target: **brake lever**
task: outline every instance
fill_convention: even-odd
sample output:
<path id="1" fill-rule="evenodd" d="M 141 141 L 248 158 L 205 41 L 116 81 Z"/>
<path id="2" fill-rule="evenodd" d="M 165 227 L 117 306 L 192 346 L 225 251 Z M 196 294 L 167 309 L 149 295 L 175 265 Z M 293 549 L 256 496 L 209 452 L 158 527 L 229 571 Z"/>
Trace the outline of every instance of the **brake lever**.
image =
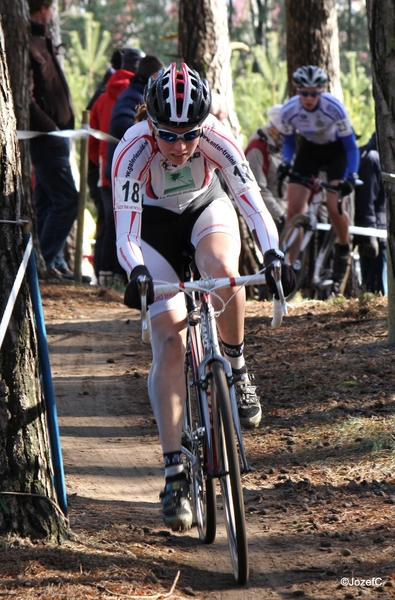
<path id="1" fill-rule="evenodd" d="M 151 337 L 151 324 L 149 312 L 149 308 L 147 304 L 148 284 L 147 275 L 140 275 L 137 279 L 137 285 L 139 290 L 141 301 L 141 317 L 142 339 L 144 343 L 150 343 Z"/>
<path id="2" fill-rule="evenodd" d="M 281 278 L 281 263 L 279 260 L 273 262 L 273 269 L 272 273 L 276 284 L 277 289 L 278 299 L 273 298 L 274 306 L 274 310 L 273 317 L 271 325 L 273 328 L 277 328 L 281 326 L 283 315 L 287 313 L 287 308 L 282 285 Z"/>

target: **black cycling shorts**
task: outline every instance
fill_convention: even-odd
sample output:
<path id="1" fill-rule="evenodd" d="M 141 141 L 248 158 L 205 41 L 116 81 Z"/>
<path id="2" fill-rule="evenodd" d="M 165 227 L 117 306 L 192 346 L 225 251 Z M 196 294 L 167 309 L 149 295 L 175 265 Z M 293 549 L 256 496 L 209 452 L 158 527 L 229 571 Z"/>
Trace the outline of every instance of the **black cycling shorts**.
<path id="1" fill-rule="evenodd" d="M 328 181 L 341 180 L 344 176 L 347 165 L 347 153 L 341 140 L 321 145 L 310 142 L 303 138 L 301 138 L 300 144 L 292 169 L 302 176 L 312 177 L 311 176 L 317 177 L 320 171 L 324 171 L 327 175 Z"/>
<path id="2" fill-rule="evenodd" d="M 178 214 L 164 208 L 147 205 L 143 207 L 141 238 L 163 256 L 171 264 L 181 281 L 184 276 L 185 255 L 194 256 L 194 248 L 191 242 L 191 236 L 194 225 L 199 217 L 211 202 L 226 195 L 215 172 L 213 178 L 206 191 L 193 201 L 183 213 Z"/>

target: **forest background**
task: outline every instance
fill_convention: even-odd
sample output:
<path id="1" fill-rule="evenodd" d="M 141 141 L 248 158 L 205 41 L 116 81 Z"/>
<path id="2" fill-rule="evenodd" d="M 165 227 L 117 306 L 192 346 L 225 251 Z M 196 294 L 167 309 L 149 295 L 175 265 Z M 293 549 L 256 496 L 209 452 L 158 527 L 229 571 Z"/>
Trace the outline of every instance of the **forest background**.
<path id="1" fill-rule="evenodd" d="M 71 90 L 78 124 L 89 100 L 110 64 L 109 60 L 113 51 L 127 46 L 140 48 L 147 54 L 157 55 L 166 65 L 178 58 L 178 0 L 58 0 L 61 46 L 64 56 L 64 66 Z M 244 146 L 253 131 L 267 122 L 266 111 L 271 105 L 284 102 L 288 98 L 286 57 L 285 0 L 228 0 L 228 23 L 232 54 L 232 72 L 234 101 Z M 337 4 L 338 20 L 342 99 L 348 111 L 361 145 L 367 142 L 375 128 L 374 100 L 372 91 L 371 68 L 366 7 L 363 1 L 341 0 Z"/>

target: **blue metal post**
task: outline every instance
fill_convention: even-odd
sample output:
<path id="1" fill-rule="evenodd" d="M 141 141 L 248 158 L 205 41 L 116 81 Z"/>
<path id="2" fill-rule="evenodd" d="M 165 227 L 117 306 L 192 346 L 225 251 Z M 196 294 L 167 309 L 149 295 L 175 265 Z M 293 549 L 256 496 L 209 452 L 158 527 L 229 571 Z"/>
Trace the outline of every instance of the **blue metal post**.
<path id="1" fill-rule="evenodd" d="M 51 371 L 48 346 L 42 305 L 35 260 L 34 251 L 31 251 L 27 269 L 34 314 L 35 316 L 38 345 L 39 356 L 44 396 L 46 405 L 51 455 L 54 473 L 54 483 L 59 505 L 66 517 L 68 513 L 66 490 L 57 414 Z M 32 234 L 26 232 L 23 236 L 25 248 Z"/>

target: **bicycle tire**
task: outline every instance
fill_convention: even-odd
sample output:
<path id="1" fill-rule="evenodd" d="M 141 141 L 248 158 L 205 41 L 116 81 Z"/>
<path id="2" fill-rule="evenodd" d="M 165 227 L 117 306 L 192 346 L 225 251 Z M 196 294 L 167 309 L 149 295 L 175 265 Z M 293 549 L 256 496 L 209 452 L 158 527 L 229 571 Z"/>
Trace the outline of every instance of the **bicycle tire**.
<path id="1" fill-rule="evenodd" d="M 212 377 L 211 382 L 211 396 L 213 416 L 213 425 L 215 436 L 220 483 L 227 536 L 234 576 L 237 583 L 241 585 L 246 584 L 249 578 L 249 563 L 244 504 L 240 472 L 240 467 L 235 437 L 235 432 L 229 391 L 222 363 L 214 361 L 211 366 Z"/>
<path id="2" fill-rule="evenodd" d="M 310 225 L 310 219 L 308 215 L 295 215 L 285 226 L 280 237 L 280 248 L 284 255 L 285 263 L 292 266 L 294 269 L 296 280 L 296 285 L 293 291 L 287 298 L 287 300 L 291 300 L 300 289 L 302 286 L 306 276 L 305 270 L 307 258 L 309 251 L 310 241 L 306 246 L 303 251 L 299 253 L 298 260 L 298 268 L 295 268 L 296 261 L 292 264 L 289 257 L 290 251 L 293 245 L 293 241 L 290 243 L 290 239 L 295 240 L 301 230 L 304 235 Z"/>
<path id="3" fill-rule="evenodd" d="M 191 461 L 186 457 L 187 468 L 190 484 L 190 498 L 193 510 L 194 518 L 197 527 L 200 540 L 207 545 L 214 542 L 216 535 L 217 513 L 215 485 L 215 480 L 207 476 L 207 429 L 203 421 L 202 412 L 200 408 L 202 400 L 197 376 L 196 367 L 200 360 L 200 356 L 191 356 L 196 351 L 196 347 L 191 340 L 189 355 L 186 356 L 186 374 L 187 396 L 184 419 L 183 446 L 189 445 L 188 449 L 197 461 L 198 468 L 193 470 Z M 192 329 L 192 335 L 198 335 L 196 330 L 200 327 L 195 325 Z M 193 382 L 192 387 L 188 382 Z"/>
<path id="4" fill-rule="evenodd" d="M 316 292 L 316 299 L 323 300 L 328 299 L 331 293 L 333 281 L 331 279 L 333 272 L 334 246 L 336 239 L 336 235 L 333 229 L 331 227 L 326 233 L 323 241 L 317 255 L 315 262 L 315 272 L 314 272 Z M 326 281 L 331 281 L 330 285 L 325 286 Z"/>
<path id="5" fill-rule="evenodd" d="M 350 298 L 360 298 L 363 292 L 363 284 L 361 272 L 361 268 L 359 250 L 358 248 L 353 248 L 350 254 L 350 259 L 346 274 L 344 281 L 344 286 L 342 286 L 342 292 L 345 297 Z"/>

